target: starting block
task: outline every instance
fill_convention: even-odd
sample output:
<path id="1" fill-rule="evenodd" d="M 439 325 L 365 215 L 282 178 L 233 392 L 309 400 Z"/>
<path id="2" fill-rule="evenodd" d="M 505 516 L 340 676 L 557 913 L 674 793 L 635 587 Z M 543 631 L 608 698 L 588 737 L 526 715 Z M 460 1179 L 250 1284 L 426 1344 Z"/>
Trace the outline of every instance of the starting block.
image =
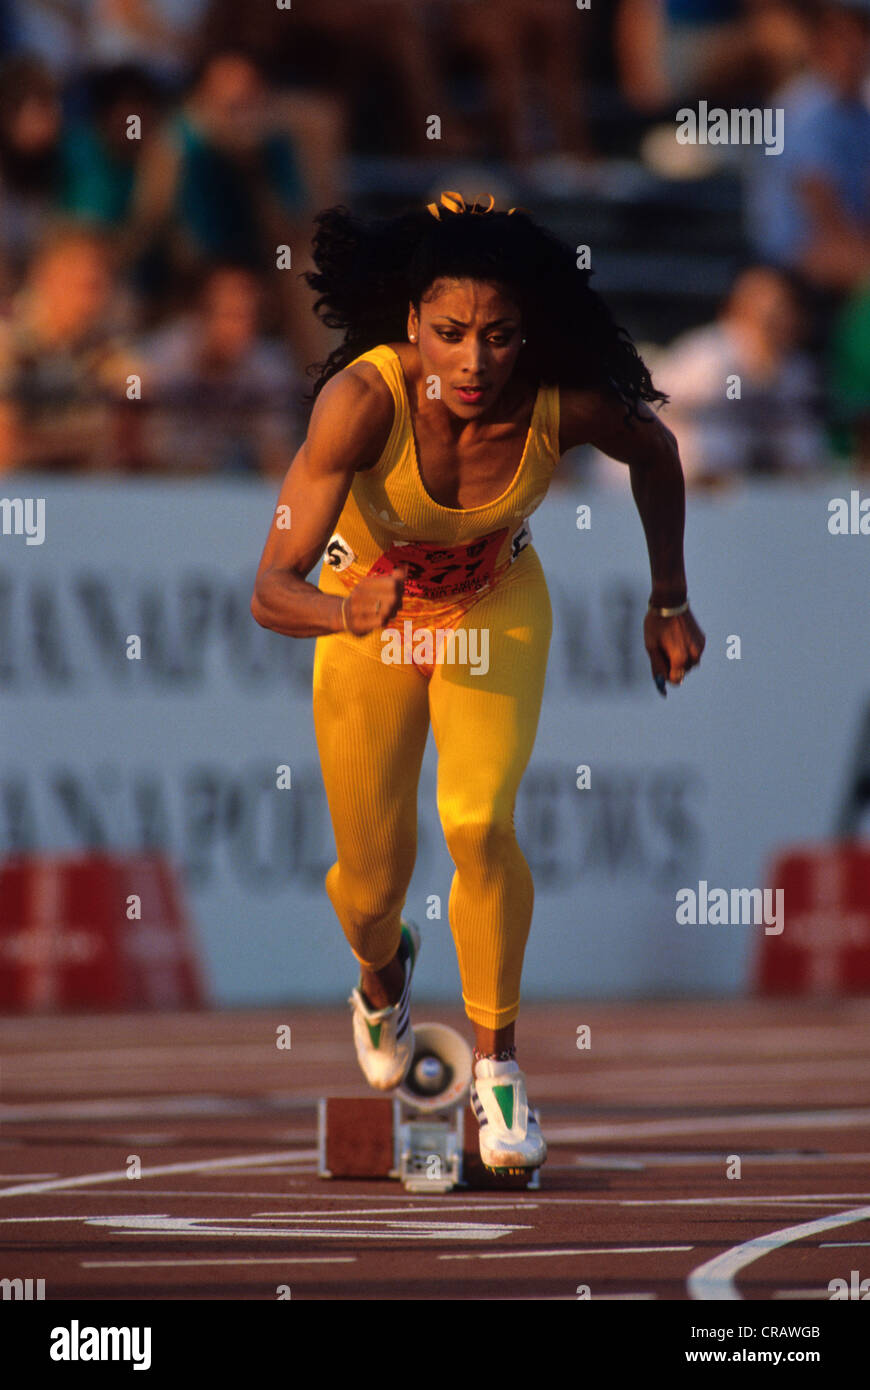
<path id="1" fill-rule="evenodd" d="M 436 1023 L 415 1026 L 415 1052 L 406 1082 L 391 1095 L 356 1098 L 331 1097 L 320 1100 L 318 1108 L 318 1176 L 325 1178 L 397 1178 L 410 1193 L 425 1194 L 449 1192 L 458 1186 L 500 1191 L 540 1188 L 540 1174 L 495 1175 L 487 1170 L 480 1159 L 477 1121 L 468 1103 L 472 1069 L 471 1050 L 456 1031 Z"/>

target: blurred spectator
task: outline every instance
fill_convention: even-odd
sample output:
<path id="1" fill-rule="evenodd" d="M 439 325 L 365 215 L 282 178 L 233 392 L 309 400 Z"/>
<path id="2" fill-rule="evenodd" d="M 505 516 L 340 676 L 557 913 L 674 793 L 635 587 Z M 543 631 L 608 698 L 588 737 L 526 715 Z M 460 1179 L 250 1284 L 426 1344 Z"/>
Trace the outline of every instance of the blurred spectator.
<path id="1" fill-rule="evenodd" d="M 139 408 L 127 401 L 127 376 L 137 370 L 112 321 L 114 283 L 108 246 L 97 233 L 77 227 L 56 230 L 34 256 L 23 290 L 14 298 L 11 315 L 0 323 L 0 469 L 81 469 L 127 467 L 136 455 Z"/>
<path id="2" fill-rule="evenodd" d="M 151 466 L 173 472 L 194 473 L 258 472 L 283 475 L 304 435 L 302 393 L 306 387 L 283 348 L 261 337 L 262 290 L 255 275 L 246 268 L 223 266 L 210 271 L 193 312 L 154 334 L 144 349 L 143 399 L 148 401 L 148 450 Z"/>
<path id="3" fill-rule="evenodd" d="M 330 350 L 322 325 L 312 314 L 313 295 L 298 277 L 311 266 L 309 256 L 311 207 L 301 175 L 296 143 L 288 127 L 286 107 L 255 61 L 243 52 L 226 50 L 209 56 L 194 81 L 187 100 L 142 155 L 133 206 L 133 224 L 128 245 L 133 256 L 158 249 L 171 284 L 191 279 L 209 262 L 229 261 L 272 273 L 276 294 L 283 307 L 285 324 L 298 359 L 311 361 Z M 291 268 L 278 267 L 278 247 L 290 246 Z"/>
<path id="4" fill-rule="evenodd" d="M 8 25 L 12 50 L 39 59 L 59 81 L 65 81 L 76 73 L 82 58 L 88 8 L 93 0 L 9 0 Z"/>
<path id="5" fill-rule="evenodd" d="M 834 328 L 830 358 L 830 384 L 835 424 L 839 426 L 837 442 L 862 472 L 870 472 L 870 282 L 842 309 Z"/>
<path id="6" fill-rule="evenodd" d="M 434 112 L 450 125 L 438 76 L 432 19 L 445 0 L 317 0 L 316 4 L 280 11 L 275 4 L 240 6 L 233 0 L 211 0 L 203 34 L 210 47 L 227 47 L 237 44 L 256 54 L 264 69 L 296 96 L 301 88 L 331 94 L 332 102 L 341 105 L 342 123 L 350 129 L 356 150 L 376 148 L 378 153 L 426 155 L 440 154 L 444 146 L 427 138 L 427 120 Z M 330 197 L 316 200 L 320 206 L 335 200 Z"/>
<path id="7" fill-rule="evenodd" d="M 61 177 L 62 108 L 55 80 L 43 63 L 32 58 L 18 57 L 9 60 L 0 71 L 0 251 L 4 281 L 7 291 L 22 274 L 34 245 L 46 230 L 56 203 Z"/>
<path id="8" fill-rule="evenodd" d="M 142 154 L 153 138 L 161 106 L 161 91 L 145 71 L 129 64 L 92 73 L 87 82 L 88 114 L 68 121 L 62 140 L 60 202 L 64 213 L 118 229 L 129 215 L 137 167 Z M 139 117 L 140 134 L 131 138 L 127 122 L 131 116 Z"/>
<path id="9" fill-rule="evenodd" d="M 63 121 L 61 102 L 55 79 L 40 61 L 23 56 L 9 61 L 0 74 L 0 249 L 7 292 L 21 279 L 32 250 L 57 218 L 76 218 L 117 228 L 122 225 L 129 211 L 137 162 L 154 129 L 158 107 L 158 91 L 147 75 L 132 67 L 93 73 L 88 84 L 90 114 Z M 139 115 L 142 127 L 140 140 L 127 138 L 127 117 Z"/>
<path id="10" fill-rule="evenodd" d="M 582 104 L 581 57 L 584 46 L 584 14 L 573 5 L 567 6 L 560 0 L 537 0 L 533 6 L 522 0 L 448 0 L 443 37 L 455 48 L 473 53 L 483 67 L 490 149 L 478 151 L 522 162 L 540 153 L 530 121 L 538 106 L 549 123 L 551 145 L 546 154 L 571 158 L 586 157 L 592 153 Z"/>
<path id="11" fill-rule="evenodd" d="M 191 69 L 197 52 L 199 31 L 208 0 L 89 0 L 85 13 L 84 44 L 90 66 L 113 66 L 133 65 L 143 70 L 162 86 L 168 88 L 177 87 Z"/>
<path id="12" fill-rule="evenodd" d="M 760 149 L 753 150 L 746 203 L 748 232 L 759 257 L 800 272 L 815 287 L 830 294 L 856 288 L 870 273 L 870 113 L 862 97 L 870 63 L 870 3 L 821 1 L 809 15 L 810 58 L 808 68 L 769 99 L 784 110 L 785 145 L 781 155 L 767 158 Z"/>
<path id="13" fill-rule="evenodd" d="M 745 18 L 740 0 L 620 0 L 615 29 L 616 54 L 623 93 L 630 104 L 641 110 L 656 111 L 670 103 L 698 95 L 712 96 L 728 83 L 723 81 L 723 70 L 730 75 L 746 51 Z"/>
<path id="14" fill-rule="evenodd" d="M 752 267 L 739 275 L 716 323 L 687 332 L 655 360 L 652 373 L 657 386 L 671 396 L 671 403 L 663 409 L 663 418 L 677 436 L 688 482 L 713 483 L 752 473 L 796 473 L 825 467 L 829 460 L 820 419 L 819 385 L 813 361 L 801 350 L 804 325 L 801 306 L 787 278 L 774 268 Z"/>
<path id="15" fill-rule="evenodd" d="M 802 13 L 803 0 L 620 0 L 615 29 L 616 57 L 624 96 L 638 111 L 655 112 L 683 101 L 704 98 L 712 102 L 762 98 L 793 75 L 807 60 L 810 44 Z"/>
<path id="16" fill-rule="evenodd" d="M 61 82 L 72 82 L 84 68 L 133 64 L 148 72 L 161 86 L 175 87 L 190 69 L 195 55 L 200 27 L 207 0 L 8 0 L 10 41 L 14 49 L 40 58 Z"/>
<path id="17" fill-rule="evenodd" d="M 226 258 L 257 267 L 275 259 L 275 247 L 298 222 L 306 204 L 294 144 L 279 125 L 272 92 L 256 64 L 242 53 L 226 51 L 207 58 L 180 110 L 173 115 L 143 162 L 135 206 L 140 231 L 150 236 L 171 227 L 177 256 L 193 266 L 209 259 Z"/>

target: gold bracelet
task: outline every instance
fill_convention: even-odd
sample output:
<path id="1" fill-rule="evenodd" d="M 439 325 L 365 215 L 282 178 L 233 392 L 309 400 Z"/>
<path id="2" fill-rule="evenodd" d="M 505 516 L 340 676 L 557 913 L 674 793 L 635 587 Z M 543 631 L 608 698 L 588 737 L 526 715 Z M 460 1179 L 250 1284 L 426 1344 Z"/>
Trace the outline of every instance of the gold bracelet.
<path id="1" fill-rule="evenodd" d="M 678 616 L 688 611 L 689 607 L 688 599 L 678 606 L 673 608 L 659 608 L 655 607 L 650 603 L 647 610 L 662 618 L 668 618 Z"/>
<path id="2" fill-rule="evenodd" d="M 341 601 L 341 613 L 344 630 L 351 634 L 351 631 L 347 624 L 346 611 L 346 607 L 349 596 L 344 596 Z"/>

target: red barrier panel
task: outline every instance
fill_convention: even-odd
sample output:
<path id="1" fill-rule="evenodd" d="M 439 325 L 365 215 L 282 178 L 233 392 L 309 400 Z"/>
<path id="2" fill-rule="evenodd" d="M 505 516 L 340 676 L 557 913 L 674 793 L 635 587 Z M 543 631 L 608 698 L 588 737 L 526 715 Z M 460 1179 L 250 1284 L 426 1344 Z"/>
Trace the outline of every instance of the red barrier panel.
<path id="1" fill-rule="evenodd" d="M 32 855 L 11 857 L 0 864 L 0 1008 L 25 1012 L 82 1007 L 130 1007 L 171 1008 L 203 1005 L 203 991 L 193 935 L 174 869 L 163 856 L 90 853 L 83 855 Z"/>
<path id="2" fill-rule="evenodd" d="M 756 990 L 763 994 L 858 994 L 870 992 L 870 847 L 853 841 L 788 850 L 775 858 L 767 882 L 783 891 L 783 932 L 763 937 L 756 963 Z"/>

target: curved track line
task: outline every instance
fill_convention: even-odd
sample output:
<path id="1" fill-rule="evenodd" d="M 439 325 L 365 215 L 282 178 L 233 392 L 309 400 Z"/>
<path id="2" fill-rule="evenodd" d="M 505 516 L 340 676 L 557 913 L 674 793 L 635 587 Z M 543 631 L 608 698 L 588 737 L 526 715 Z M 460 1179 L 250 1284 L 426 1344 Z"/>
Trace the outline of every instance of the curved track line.
<path id="1" fill-rule="evenodd" d="M 842 1213 L 789 1227 L 758 1237 L 727 1250 L 696 1269 L 689 1275 L 687 1285 L 690 1298 L 705 1300 L 729 1300 L 744 1301 L 733 1281 L 735 1275 L 742 1269 L 762 1256 L 786 1245 L 824 1231 L 864 1220 L 870 1220 L 870 1206 L 864 1206 Z"/>

